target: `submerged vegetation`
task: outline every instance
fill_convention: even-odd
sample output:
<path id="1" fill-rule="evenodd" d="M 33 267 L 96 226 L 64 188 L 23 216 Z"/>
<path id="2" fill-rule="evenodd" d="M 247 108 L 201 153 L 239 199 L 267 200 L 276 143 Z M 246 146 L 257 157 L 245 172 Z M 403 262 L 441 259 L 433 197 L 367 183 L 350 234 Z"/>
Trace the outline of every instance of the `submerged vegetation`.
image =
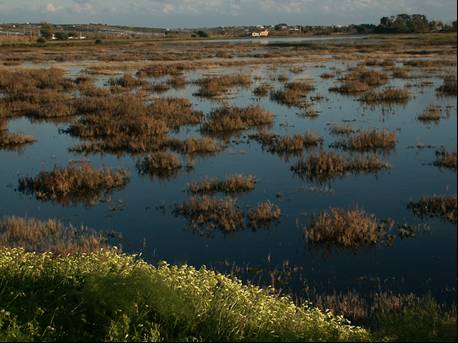
<path id="1" fill-rule="evenodd" d="M 63 168 L 59 168 L 55 167 L 51 172 L 42 171 L 35 177 L 24 177 L 19 179 L 18 191 L 28 194 L 34 194 L 37 199 L 47 201 L 56 201 L 65 205 L 72 203 L 82 202 L 88 205 L 95 204 L 104 194 L 123 187 L 128 183 L 129 179 L 128 173 L 124 170 L 112 170 L 108 168 L 104 168 L 97 170 L 92 168 L 90 164 L 84 162 L 82 163 L 73 163 L 67 167 Z"/>

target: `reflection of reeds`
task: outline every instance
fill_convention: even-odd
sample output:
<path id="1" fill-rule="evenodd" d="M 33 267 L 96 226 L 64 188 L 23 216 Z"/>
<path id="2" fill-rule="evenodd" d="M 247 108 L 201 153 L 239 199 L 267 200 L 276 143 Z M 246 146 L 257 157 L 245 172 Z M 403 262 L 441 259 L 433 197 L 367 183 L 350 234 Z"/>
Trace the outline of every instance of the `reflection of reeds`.
<path id="1" fill-rule="evenodd" d="M 65 205 L 73 203 L 82 202 L 88 205 L 94 204 L 107 192 L 124 187 L 129 180 L 128 173 L 124 170 L 112 170 L 108 168 L 104 168 L 99 170 L 93 169 L 89 164 L 85 163 L 75 163 L 65 168 L 57 168 L 56 166 L 52 172 L 41 171 L 36 177 L 26 177 L 19 179 L 19 191 L 29 194 L 34 194 L 37 199 L 48 201 L 55 201 Z"/>

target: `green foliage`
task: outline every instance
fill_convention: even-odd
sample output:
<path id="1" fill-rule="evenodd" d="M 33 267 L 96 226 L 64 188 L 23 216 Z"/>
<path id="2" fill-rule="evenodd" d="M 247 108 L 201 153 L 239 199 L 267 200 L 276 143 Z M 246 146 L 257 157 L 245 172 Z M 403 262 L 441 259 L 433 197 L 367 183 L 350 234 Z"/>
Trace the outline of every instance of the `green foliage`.
<path id="1" fill-rule="evenodd" d="M 445 312 L 437 302 L 430 296 L 427 296 L 419 299 L 416 303 L 403 309 L 402 312 L 389 311 L 383 312 L 378 312 L 375 316 L 375 323 L 374 328 L 378 336 L 388 338 L 392 340 L 401 341 L 418 342 L 422 341 L 451 342 L 456 342 L 457 332 L 456 315 L 456 311 L 449 312 Z"/>
<path id="2" fill-rule="evenodd" d="M 29 340 L 42 341 L 100 341 L 104 340 L 123 341 L 190 341 L 306 341 L 310 340 L 345 341 L 363 341 L 369 338 L 368 331 L 351 325 L 341 317 L 307 306 L 297 306 L 287 297 L 275 296 L 270 289 L 264 290 L 254 286 L 244 286 L 241 282 L 203 268 L 198 270 L 188 266 L 171 266 L 164 263 L 155 268 L 133 256 L 128 256 L 112 251 L 57 257 L 49 253 L 28 253 L 21 249 L 1 249 L 0 254 L 0 340 L 17 341 Z"/>

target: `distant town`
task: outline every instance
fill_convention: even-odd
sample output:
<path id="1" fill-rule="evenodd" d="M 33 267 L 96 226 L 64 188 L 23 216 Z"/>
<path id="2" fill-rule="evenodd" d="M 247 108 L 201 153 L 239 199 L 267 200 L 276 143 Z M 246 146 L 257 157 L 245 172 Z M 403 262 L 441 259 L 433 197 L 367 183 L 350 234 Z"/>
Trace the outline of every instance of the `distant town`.
<path id="1" fill-rule="evenodd" d="M 400 14 L 396 16 L 382 18 L 379 24 L 361 24 L 322 26 L 293 25 L 282 23 L 271 25 L 237 26 L 206 28 L 161 28 L 116 26 L 104 24 L 69 24 L 35 23 L 8 23 L 0 24 L 0 41 L 35 41 L 39 39 L 50 41 L 101 39 L 137 39 L 146 38 L 160 39 L 164 38 L 177 39 L 206 38 L 231 38 L 281 36 L 322 35 L 352 34 L 390 33 L 452 32 L 456 32 L 456 21 L 447 23 L 440 21 L 429 20 L 426 16 L 418 14 L 411 15 L 405 14 Z"/>

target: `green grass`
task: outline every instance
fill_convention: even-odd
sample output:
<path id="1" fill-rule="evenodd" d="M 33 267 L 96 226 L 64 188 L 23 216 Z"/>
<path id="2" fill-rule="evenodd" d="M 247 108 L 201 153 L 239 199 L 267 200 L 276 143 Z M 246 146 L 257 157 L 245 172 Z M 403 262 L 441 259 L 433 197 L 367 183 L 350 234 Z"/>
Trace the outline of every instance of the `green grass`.
<path id="1" fill-rule="evenodd" d="M 58 258 L 49 253 L 28 253 L 20 249 L 4 249 L 0 250 L 0 341 L 56 341 L 144 341 L 192 341 L 305 341 L 309 340 L 346 341 L 361 341 L 369 338 L 368 332 L 361 328 L 349 325 L 344 319 L 311 307 L 295 305 L 290 298 L 274 295 L 272 290 L 244 285 L 239 281 L 205 269 L 198 270 L 188 266 L 171 266 L 164 263 L 154 267 L 133 256 L 124 255 L 112 250 L 88 254 L 70 255 Z"/>

